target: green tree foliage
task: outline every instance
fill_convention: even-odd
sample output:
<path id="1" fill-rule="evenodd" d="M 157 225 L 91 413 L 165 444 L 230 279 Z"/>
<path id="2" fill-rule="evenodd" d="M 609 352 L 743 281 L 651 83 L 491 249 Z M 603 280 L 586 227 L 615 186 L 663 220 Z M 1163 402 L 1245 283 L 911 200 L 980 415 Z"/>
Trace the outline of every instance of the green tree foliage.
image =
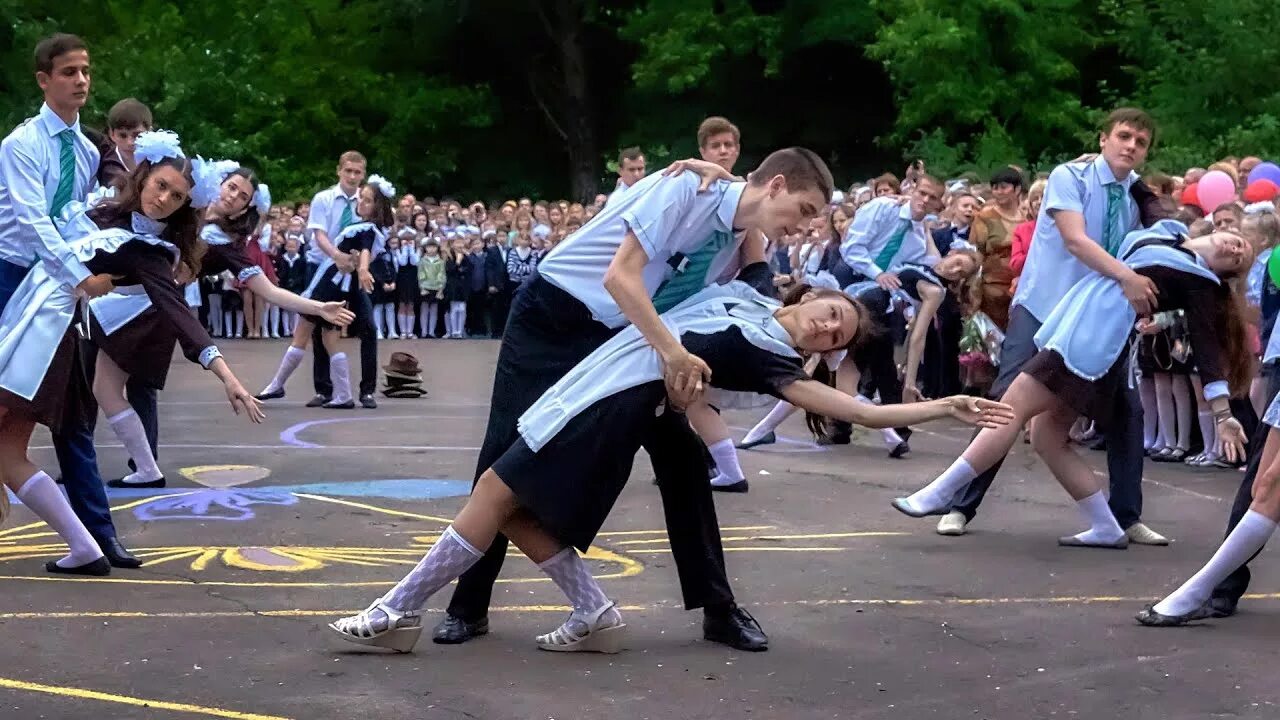
<path id="1" fill-rule="evenodd" d="M 346 148 L 365 151 L 371 168 L 422 194 L 456 193 L 494 199 L 518 194 L 587 197 L 612 184 L 609 166 L 620 146 L 640 144 L 654 167 L 697 152 L 693 129 L 708 114 L 726 115 L 743 129 L 742 172 L 778 146 L 805 144 L 825 156 L 843 183 L 864 179 L 918 157 L 940 174 L 990 170 L 1011 162 L 1038 169 L 1091 148 L 1094 123 L 1110 108 L 1129 103 L 1151 111 L 1161 128 L 1151 165 L 1175 171 L 1229 154 L 1280 158 L 1280 47 L 1266 38 L 1277 11 L 1268 0 L 1221 0 L 1193 3 L 1142 0 L 402 0 L 224 0 L 219 3 L 134 0 L 0 0 L 0 126 L 9 127 L 32 115 L 39 101 L 31 60 L 34 43 L 55 29 L 80 34 L 89 42 L 95 69 L 94 89 L 84 122 L 102 127 L 110 104 L 129 95 L 151 104 L 159 125 L 180 131 L 190 152 L 238 159 L 258 169 L 281 197 L 300 197 L 332 181 L 334 159 Z"/>

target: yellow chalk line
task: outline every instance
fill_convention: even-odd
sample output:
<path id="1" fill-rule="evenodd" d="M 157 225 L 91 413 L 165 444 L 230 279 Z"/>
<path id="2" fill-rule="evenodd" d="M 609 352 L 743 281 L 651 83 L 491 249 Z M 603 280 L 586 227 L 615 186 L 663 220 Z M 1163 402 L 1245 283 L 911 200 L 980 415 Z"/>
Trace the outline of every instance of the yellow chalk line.
<path id="1" fill-rule="evenodd" d="M 92 700 L 146 708 L 150 710 L 162 710 L 238 720 L 291 720 L 284 717 L 234 711 L 210 707 L 140 698 L 67 686 L 54 686 L 4 678 L 0 678 L 0 688 L 41 693 L 87 700 Z"/>
<path id="2" fill-rule="evenodd" d="M 396 510 L 324 496 L 301 493 L 293 493 L 296 497 L 309 499 L 368 510 L 385 514 L 446 524 L 451 524 L 454 519 L 419 514 Z"/>

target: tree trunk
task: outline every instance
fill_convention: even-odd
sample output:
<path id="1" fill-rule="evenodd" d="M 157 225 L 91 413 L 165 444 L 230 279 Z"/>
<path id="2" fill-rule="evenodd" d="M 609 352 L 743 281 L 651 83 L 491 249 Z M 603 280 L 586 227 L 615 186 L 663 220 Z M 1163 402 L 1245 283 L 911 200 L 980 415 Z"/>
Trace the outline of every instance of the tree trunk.
<path id="1" fill-rule="evenodd" d="M 543 24 L 554 52 L 555 77 L 550 84 L 550 103 L 536 98 L 554 128 L 563 138 L 569 161 L 569 176 L 572 198 L 582 202 L 590 202 L 599 191 L 600 162 L 596 126 L 596 113 L 588 90 L 589 82 L 582 40 L 584 8 L 579 0 L 556 0 L 553 4 L 531 0 Z M 534 82 L 535 97 L 538 90 Z"/>

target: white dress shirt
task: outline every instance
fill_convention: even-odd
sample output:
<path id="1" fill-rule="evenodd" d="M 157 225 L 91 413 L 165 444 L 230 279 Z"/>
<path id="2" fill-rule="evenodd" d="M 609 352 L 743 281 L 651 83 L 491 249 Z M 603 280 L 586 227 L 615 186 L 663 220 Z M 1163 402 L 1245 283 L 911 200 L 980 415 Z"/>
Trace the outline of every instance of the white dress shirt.
<path id="1" fill-rule="evenodd" d="M 840 250 L 845 263 L 853 270 L 872 280 L 890 268 L 905 263 L 914 263 L 932 267 L 939 259 L 929 251 L 930 244 L 922 221 L 913 221 L 910 203 L 900 204 L 897 198 L 883 197 L 871 201 L 859 209 L 842 242 Z M 876 259 L 904 222 L 911 223 L 891 261 L 883 268 L 876 264 Z"/>
<path id="2" fill-rule="evenodd" d="M 69 128 L 74 132 L 75 176 L 70 200 L 83 202 L 94 182 L 100 158 L 99 151 L 81 131 L 78 116 L 74 124 L 68 125 L 45 104 L 37 116 L 26 121 L 0 142 L 0 259 L 22 267 L 30 267 L 37 259 L 42 261 L 48 275 L 73 288 L 92 274 L 75 255 L 57 230 L 50 216 L 51 204 L 59 186 L 61 145 L 58 135 Z"/>
<path id="3" fill-rule="evenodd" d="M 1140 227 L 1138 208 L 1129 191 L 1132 183 L 1140 177 L 1134 171 L 1122 180 L 1116 178 L 1101 155 L 1090 163 L 1068 163 L 1056 167 L 1049 177 L 1028 255 L 1012 304 L 1024 306 L 1038 321 L 1044 322 L 1057 304 L 1075 284 L 1092 271 L 1067 249 L 1053 217 L 1057 211 L 1064 210 L 1081 213 L 1084 217 L 1086 233 L 1091 240 L 1100 244 L 1104 240 L 1108 200 L 1106 185 L 1118 182 L 1123 189 L 1123 201 L 1118 220 L 1119 238 Z"/>
<path id="4" fill-rule="evenodd" d="M 698 193 L 701 178 L 691 170 L 676 176 L 651 175 L 638 182 L 540 260 L 538 270 L 541 277 L 579 300 L 591 311 L 593 318 L 611 328 L 623 327 L 629 322 L 603 284 L 605 274 L 629 229 L 635 236 L 650 260 L 641 273 L 649 297 L 676 271 L 669 261 L 676 254 L 689 255 L 711 240 L 718 231 L 735 236 L 714 258 L 707 272 L 707 283 L 729 281 L 735 273 L 742 236 L 733 232 L 733 220 L 746 183 L 719 181 L 706 192 Z"/>
<path id="5" fill-rule="evenodd" d="M 344 228 L 340 224 L 344 209 L 349 206 L 353 223 L 358 223 L 362 220 L 356 213 L 359 191 L 349 196 L 345 195 L 338 184 L 317 193 L 312 199 L 307 230 L 319 230 L 325 232 L 331 244 L 335 244 L 335 239 Z M 308 245 L 306 253 L 308 263 L 319 265 L 329 257 L 313 239 Z"/>

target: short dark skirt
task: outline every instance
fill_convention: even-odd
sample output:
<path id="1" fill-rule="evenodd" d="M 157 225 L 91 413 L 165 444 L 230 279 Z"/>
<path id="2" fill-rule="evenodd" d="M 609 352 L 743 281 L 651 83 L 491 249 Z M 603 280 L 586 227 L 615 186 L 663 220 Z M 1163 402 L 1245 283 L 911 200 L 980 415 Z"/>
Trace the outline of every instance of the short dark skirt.
<path id="1" fill-rule="evenodd" d="M 416 303 L 419 298 L 419 292 L 416 266 L 406 266 L 399 269 L 396 275 L 396 287 L 393 301 L 408 304 Z"/>
<path id="2" fill-rule="evenodd" d="M 1129 355 L 1127 348 L 1100 379 L 1091 381 L 1077 375 L 1067 368 L 1061 355 L 1055 350 L 1041 350 L 1024 365 L 1021 372 L 1039 381 L 1070 407 L 1080 414 L 1091 418 L 1100 429 L 1106 429 L 1119 404 L 1124 402 L 1124 393 L 1126 389 Z"/>
<path id="3" fill-rule="evenodd" d="M 350 280 L 351 291 L 344 291 L 340 285 L 332 282 L 332 278 L 337 275 L 337 267 L 331 266 L 325 272 L 313 291 L 311 297 L 315 301 L 321 303 L 347 301 L 349 308 L 355 311 L 355 305 L 350 296 L 352 292 L 361 292 L 358 288 L 358 278 L 353 274 Z M 307 319 L 318 326 L 323 330 L 339 329 L 319 316 L 311 315 L 305 315 Z"/>
<path id="4" fill-rule="evenodd" d="M 1138 365 L 1144 377 L 1150 377 L 1155 373 L 1166 373 L 1182 375 L 1190 373 L 1192 368 L 1190 355 L 1186 361 L 1180 361 L 1173 357 L 1171 350 L 1172 339 L 1167 332 L 1162 332 L 1155 335 L 1142 335 L 1139 340 Z"/>
<path id="5" fill-rule="evenodd" d="M 85 371 L 84 359 L 78 346 L 78 332 L 73 325 L 63 335 L 47 369 L 44 378 L 33 399 L 29 401 L 0 387 L 0 405 L 16 416 L 26 418 L 56 431 L 78 424 L 84 424 L 93 420 L 97 410 L 96 402 L 92 400 L 92 389 Z"/>
<path id="6" fill-rule="evenodd" d="M 630 476 L 634 458 L 655 420 L 658 409 L 666 395 L 663 382 L 651 382 L 615 394 L 597 402 L 574 418 L 538 452 L 534 452 L 520 438 L 493 464 L 492 469 L 516 496 L 520 505 L 529 511 L 552 536 L 585 552 L 597 535 Z"/>
<path id="7" fill-rule="evenodd" d="M 136 318 L 130 321 L 110 335 L 105 334 L 96 317 L 91 317 L 91 334 L 88 340 L 115 362 L 130 378 L 156 390 L 164 389 L 177 344 L 177 336 L 172 324 L 153 305 Z"/>

